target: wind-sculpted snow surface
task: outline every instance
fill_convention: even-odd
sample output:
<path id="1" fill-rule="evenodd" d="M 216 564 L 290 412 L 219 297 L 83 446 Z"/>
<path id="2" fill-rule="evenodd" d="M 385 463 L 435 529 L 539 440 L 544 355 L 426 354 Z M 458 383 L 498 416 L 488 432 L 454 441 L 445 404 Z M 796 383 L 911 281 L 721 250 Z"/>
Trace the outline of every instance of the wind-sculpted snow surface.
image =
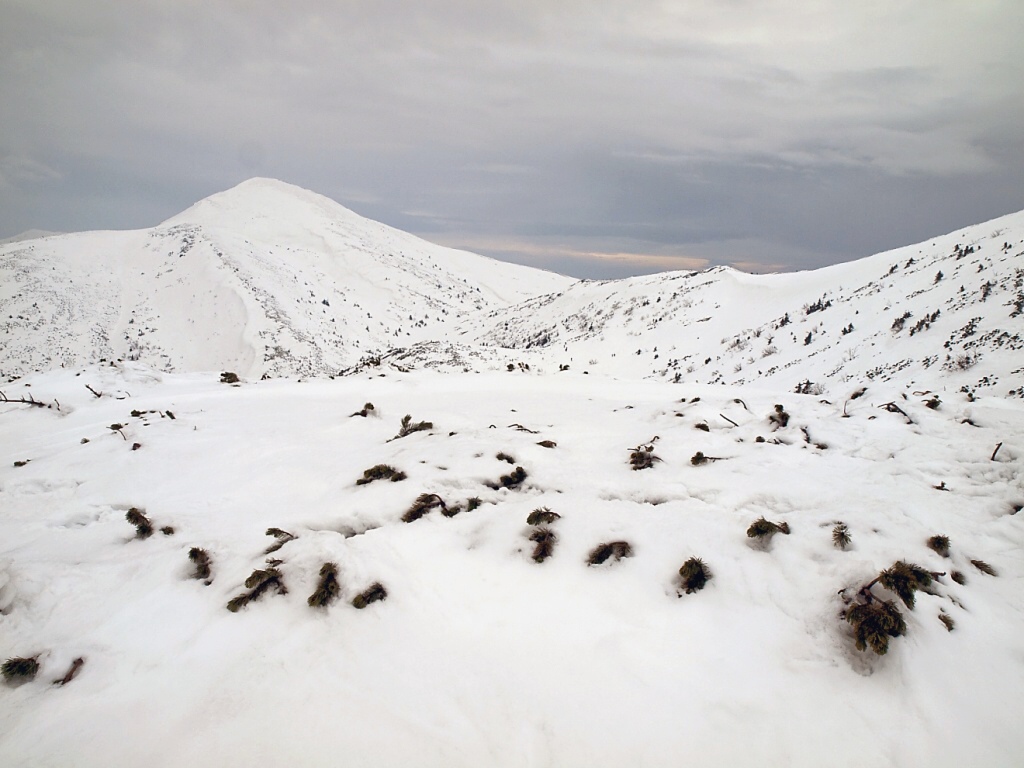
<path id="1" fill-rule="evenodd" d="M 333 765 L 500 766 L 545 765 L 1013 766 L 1024 751 L 1017 706 L 1024 686 L 1024 470 L 1024 404 L 1014 398 L 920 391 L 891 381 L 866 381 L 823 397 L 730 386 L 613 380 L 573 369 L 545 377 L 526 370 L 455 376 L 377 368 L 332 381 L 167 374 L 136 364 L 108 364 L 31 376 L 0 388 L 0 650 L 11 663 L 9 682 L 0 684 L 0 753 L 7 765 Z M 855 624 L 875 605 L 902 618 L 883 655 L 856 648 Z M 908 572 L 927 586 L 905 587 Z"/>

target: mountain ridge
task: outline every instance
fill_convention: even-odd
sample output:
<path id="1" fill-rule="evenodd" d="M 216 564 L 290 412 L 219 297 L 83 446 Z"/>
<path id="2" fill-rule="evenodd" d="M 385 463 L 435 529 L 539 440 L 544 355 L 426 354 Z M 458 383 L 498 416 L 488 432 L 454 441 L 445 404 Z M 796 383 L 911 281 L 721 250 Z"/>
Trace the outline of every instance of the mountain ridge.
<path id="1" fill-rule="evenodd" d="M 164 371 L 233 370 L 244 376 L 331 376 L 373 365 L 453 371 L 522 370 L 545 372 L 572 369 L 619 377 L 825 389 L 828 384 L 894 379 L 921 386 L 1022 395 L 1024 374 L 1014 358 L 1024 347 L 1023 211 L 914 244 L 818 270 L 768 275 L 746 274 L 723 266 L 604 281 L 579 280 L 439 246 L 362 217 L 329 198 L 274 179 L 254 178 L 207 198 L 149 230 L 78 233 L 0 247 L 0 272 L 8 273 L 0 290 L 0 314 L 5 341 L 0 371 L 5 376 L 113 359 L 139 360 Z"/>

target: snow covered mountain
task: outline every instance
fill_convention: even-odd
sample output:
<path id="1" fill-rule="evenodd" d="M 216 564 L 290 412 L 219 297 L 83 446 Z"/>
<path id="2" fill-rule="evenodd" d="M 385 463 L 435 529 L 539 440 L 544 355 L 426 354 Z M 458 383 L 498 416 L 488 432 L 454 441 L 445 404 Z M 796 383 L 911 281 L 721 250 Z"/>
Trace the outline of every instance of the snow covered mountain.
<path id="1" fill-rule="evenodd" d="M 815 272 L 757 277 L 722 268 L 609 282 L 578 281 L 435 246 L 365 219 L 315 194 L 257 179 L 208 199 L 150 231 L 66 235 L 20 242 L 0 254 L 0 638 L 0 763 L 15 766 L 437 766 L 758 766 L 871 768 L 1017 766 L 1024 751 L 1018 704 L 1024 685 L 1024 408 L 1022 213 L 920 244 Z"/>
<path id="2" fill-rule="evenodd" d="M 580 369 L 620 377 L 708 383 L 751 383 L 815 392 L 850 383 L 894 380 L 923 387 L 1024 396 L 1024 211 L 917 244 L 825 269 L 792 274 L 750 275 L 725 267 L 600 282 L 581 281 L 434 245 L 362 217 L 319 195 L 274 180 L 254 179 L 207 199 L 149 231 L 75 234 L 29 241 L 0 248 L 0 374 L 7 376 L 110 359 L 138 360 L 164 371 L 231 370 L 249 378 L 265 375 L 333 375 L 379 361 L 399 369 L 424 367 L 455 371 Z"/>
<path id="3" fill-rule="evenodd" d="M 209 198 L 156 227 L 140 231 L 79 233 L 8 245 L 0 250 L 0 336 L 3 340 L 0 374 L 7 376 L 110 359 L 137 360 L 166 371 L 231 369 L 245 376 L 329 374 L 390 347 L 444 336 L 448 327 L 467 314 L 506 305 L 570 285 L 569 278 L 438 246 L 359 216 L 322 196 L 274 180 L 254 179 Z"/>

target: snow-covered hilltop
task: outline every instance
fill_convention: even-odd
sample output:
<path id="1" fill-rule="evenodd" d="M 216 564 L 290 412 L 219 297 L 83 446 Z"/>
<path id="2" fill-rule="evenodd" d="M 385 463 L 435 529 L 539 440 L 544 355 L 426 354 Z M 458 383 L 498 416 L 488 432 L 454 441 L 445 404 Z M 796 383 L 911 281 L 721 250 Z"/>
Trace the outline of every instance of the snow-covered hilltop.
<path id="1" fill-rule="evenodd" d="M 254 179 L 204 200 L 153 229 L 130 232 L 92 232 L 38 239 L 0 247 L 0 332 L 4 340 L 0 362 L 3 377 L 112 359 L 137 360 L 164 371 L 234 370 L 242 375 L 333 375 L 379 359 L 402 369 L 497 370 L 522 363 L 536 370 L 584 369 L 593 374 L 687 382 L 744 384 L 752 382 L 817 391 L 831 384 L 893 380 L 936 388 L 982 390 L 1002 395 L 1024 395 L 1024 211 L 917 244 L 833 267 L 794 274 L 750 275 L 725 267 L 600 282 L 582 281 L 438 246 L 362 217 L 325 197 L 275 180 Z"/>
<path id="2" fill-rule="evenodd" d="M 235 370 L 244 375 L 326 375 L 349 366 L 375 351 L 445 336 L 449 327 L 469 313 L 503 306 L 570 285 L 572 279 L 438 246 L 359 216 L 322 196 L 274 180 L 254 179 L 205 200 L 156 227 L 141 231 L 80 233 L 16 243 L 0 249 L 0 332 L 3 341 L 0 374 L 6 376 L 112 359 L 138 360 L 165 371 Z"/>

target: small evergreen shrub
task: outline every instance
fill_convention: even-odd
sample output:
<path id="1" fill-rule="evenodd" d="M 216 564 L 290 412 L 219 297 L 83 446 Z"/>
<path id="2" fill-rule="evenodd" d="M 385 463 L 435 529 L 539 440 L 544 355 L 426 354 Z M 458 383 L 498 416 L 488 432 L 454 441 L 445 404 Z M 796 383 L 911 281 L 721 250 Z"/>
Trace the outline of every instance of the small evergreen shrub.
<path id="1" fill-rule="evenodd" d="M 399 433 L 392 439 L 398 439 L 407 436 L 416 432 L 429 430 L 433 428 L 433 422 L 424 421 L 413 423 L 411 419 L 411 415 L 407 414 L 402 418 Z"/>
<path id="2" fill-rule="evenodd" d="M 634 471 L 650 468 L 661 459 L 655 455 L 653 445 L 641 445 L 630 450 L 629 464 Z"/>
<path id="3" fill-rule="evenodd" d="M 188 557 L 195 567 L 192 578 L 205 581 L 208 585 L 210 582 L 211 570 L 212 562 L 208 552 L 203 548 L 193 547 L 189 550 Z"/>
<path id="4" fill-rule="evenodd" d="M 152 523 L 146 515 L 138 508 L 132 507 L 126 513 L 125 517 L 128 522 L 136 527 L 136 538 L 141 539 L 145 539 L 152 535 L 154 531 Z"/>
<path id="5" fill-rule="evenodd" d="M 548 525 L 553 523 L 560 518 L 559 514 L 552 511 L 546 507 L 541 507 L 532 511 L 527 518 L 527 524 L 532 526 L 543 525 Z"/>
<path id="6" fill-rule="evenodd" d="M 777 523 L 769 521 L 762 516 L 751 524 L 748 528 L 746 532 L 748 538 L 755 538 L 763 542 L 768 542 L 777 533 L 782 533 L 787 535 L 791 532 L 787 522 Z"/>
<path id="7" fill-rule="evenodd" d="M 6 660 L 0 669 L 6 682 L 11 683 L 15 683 L 28 682 L 34 679 L 39 669 L 39 665 L 35 657 L 28 658 L 18 657 L 14 657 Z"/>
<path id="8" fill-rule="evenodd" d="M 950 575 L 951 579 L 956 583 L 961 585 L 965 585 L 967 580 L 965 574 L 958 570 L 951 570 Z"/>
<path id="9" fill-rule="evenodd" d="M 426 514 L 432 509 L 439 507 L 444 511 L 448 508 L 442 498 L 438 494 L 423 493 L 414 501 L 412 505 L 402 516 L 402 521 L 408 523 L 418 520 Z"/>
<path id="10" fill-rule="evenodd" d="M 706 432 L 710 432 L 710 426 L 705 422 L 702 422 L 695 424 L 695 429 L 697 429 Z"/>
<path id="11" fill-rule="evenodd" d="M 163 526 L 160 530 L 163 535 L 168 536 L 172 535 L 176 532 L 173 526 Z"/>
<path id="12" fill-rule="evenodd" d="M 917 565 L 902 561 L 898 561 L 889 568 L 881 572 L 875 581 L 896 594 L 908 608 L 913 609 L 915 601 L 915 592 L 930 585 L 932 581 L 931 573 Z"/>
<path id="13" fill-rule="evenodd" d="M 291 533 L 275 527 L 267 528 L 265 535 L 274 537 L 278 540 L 265 550 L 264 554 L 270 554 L 282 548 L 283 546 L 297 537 Z"/>
<path id="14" fill-rule="evenodd" d="M 499 479 L 497 483 L 488 482 L 487 486 L 495 490 L 502 488 L 513 490 L 519 487 L 525 480 L 528 476 L 526 472 L 521 466 L 517 466 L 512 472 L 506 475 L 502 475 Z"/>
<path id="15" fill-rule="evenodd" d="M 679 574 L 681 581 L 681 586 L 687 595 L 705 588 L 706 583 L 712 578 L 712 573 L 705 563 L 700 558 L 694 557 L 690 557 L 679 570 Z"/>
<path id="16" fill-rule="evenodd" d="M 478 508 L 483 504 L 482 500 L 478 497 L 472 497 L 467 500 L 467 511 L 472 511 Z"/>
<path id="17" fill-rule="evenodd" d="M 263 594 L 273 588 L 282 596 L 288 593 L 283 581 L 283 576 L 274 564 L 264 569 L 255 569 L 245 582 L 245 587 L 250 591 L 240 594 L 228 602 L 227 609 L 232 612 L 236 612 L 253 600 L 259 599 Z"/>
<path id="18" fill-rule="evenodd" d="M 835 547 L 844 551 L 848 548 L 852 540 L 852 538 L 846 523 L 840 522 L 834 526 L 832 533 L 832 540 Z"/>
<path id="19" fill-rule="evenodd" d="M 945 613 L 940 613 L 938 617 L 945 627 L 946 627 L 947 631 L 952 632 L 955 627 L 955 623 L 951 616 Z"/>
<path id="20" fill-rule="evenodd" d="M 398 482 L 408 478 L 405 473 L 387 464 L 379 464 L 363 471 L 363 477 L 356 480 L 356 485 L 365 485 L 377 480 L 389 480 L 393 482 Z"/>
<path id="21" fill-rule="evenodd" d="M 600 565 L 611 559 L 617 561 L 625 557 L 631 557 L 633 553 L 631 545 L 625 541 L 615 541 L 601 544 L 591 551 L 587 559 L 588 565 Z"/>
<path id="22" fill-rule="evenodd" d="M 340 594 L 340 584 L 337 578 L 337 565 L 332 562 L 325 562 L 319 572 L 319 580 L 315 590 L 306 601 L 312 607 L 325 607 Z"/>
<path id="23" fill-rule="evenodd" d="M 220 379 L 220 383 L 232 384 L 239 383 L 239 377 L 233 372 L 222 372 Z"/>
<path id="24" fill-rule="evenodd" d="M 503 452 L 499 452 L 495 457 L 500 461 L 504 461 L 512 465 L 515 465 L 516 461 L 513 457 Z"/>
<path id="25" fill-rule="evenodd" d="M 376 409 L 371 401 L 364 404 L 362 409 L 351 414 L 352 417 L 358 416 L 362 417 L 366 417 Z"/>
<path id="26" fill-rule="evenodd" d="M 784 410 L 784 406 L 780 404 L 777 404 L 773 407 L 775 412 L 769 415 L 768 418 L 769 422 L 776 425 L 776 428 L 781 427 L 785 428 L 788 424 L 791 416 Z"/>
<path id="27" fill-rule="evenodd" d="M 970 563 L 981 572 L 991 576 L 998 576 L 997 571 L 990 565 L 986 562 L 981 560 L 975 560 L 971 559 Z"/>
<path id="28" fill-rule="evenodd" d="M 553 554 L 554 546 L 557 540 L 556 534 L 548 528 L 541 527 L 534 530 L 530 535 L 529 539 L 536 544 L 531 558 L 536 562 L 541 563 Z"/>
<path id="29" fill-rule="evenodd" d="M 388 593 L 382 584 L 376 582 L 366 590 L 355 597 L 352 601 L 352 605 L 358 609 L 362 609 L 374 602 L 386 600 Z"/>
<path id="30" fill-rule="evenodd" d="M 950 540 L 948 536 L 942 535 L 932 535 L 926 542 L 927 546 L 942 557 L 949 557 L 950 549 Z"/>
<path id="31" fill-rule="evenodd" d="M 852 606 L 846 611 L 845 619 L 854 627 L 857 649 L 863 651 L 870 647 L 879 656 L 887 653 L 890 637 L 899 637 L 905 634 L 907 629 L 904 619 L 894 604 L 887 601 L 872 600 L 866 603 L 859 603 Z"/>
<path id="32" fill-rule="evenodd" d="M 537 445 L 543 447 L 551 449 L 557 447 L 557 443 L 554 441 L 548 439 L 537 442 Z"/>

